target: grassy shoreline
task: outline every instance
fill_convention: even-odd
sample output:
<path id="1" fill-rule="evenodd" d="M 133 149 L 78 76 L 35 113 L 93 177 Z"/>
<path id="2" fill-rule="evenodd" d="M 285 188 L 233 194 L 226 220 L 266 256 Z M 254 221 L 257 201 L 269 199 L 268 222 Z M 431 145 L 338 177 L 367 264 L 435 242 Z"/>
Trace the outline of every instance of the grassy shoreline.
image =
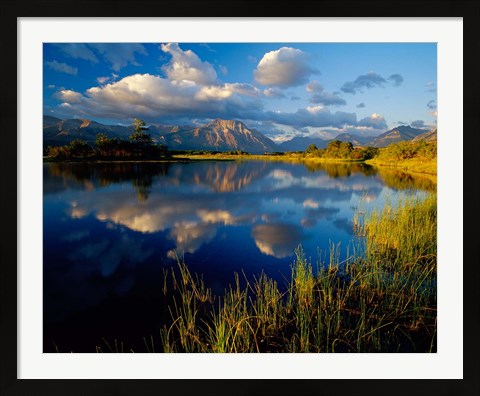
<path id="1" fill-rule="evenodd" d="M 235 274 L 232 285 L 222 296 L 214 296 L 201 277 L 190 273 L 186 264 L 178 259 L 178 267 L 164 272 L 163 291 L 171 319 L 160 329 L 159 338 L 156 342 L 152 336 L 145 343 L 148 352 L 304 352 L 436 352 L 436 271 L 437 267 L 436 216 L 436 194 L 432 193 L 422 200 L 408 196 L 396 206 L 387 203 L 383 210 L 365 214 L 358 212 L 354 219 L 355 230 L 363 243 L 344 262 L 339 261 L 339 247 L 332 245 L 329 254 L 315 266 L 305 258 L 300 246 L 296 251 L 296 259 L 291 268 L 291 279 L 284 288 L 265 274 L 258 275 L 254 280 L 241 287 L 240 276 Z M 97 345 L 97 353 L 103 349 Z"/>
<path id="2" fill-rule="evenodd" d="M 371 165 L 379 167 L 387 167 L 409 172 L 411 173 L 415 173 L 433 175 L 437 175 L 437 160 L 426 161 L 422 161 L 415 159 L 399 161 L 386 161 L 374 158 L 365 161 L 365 163 Z"/>

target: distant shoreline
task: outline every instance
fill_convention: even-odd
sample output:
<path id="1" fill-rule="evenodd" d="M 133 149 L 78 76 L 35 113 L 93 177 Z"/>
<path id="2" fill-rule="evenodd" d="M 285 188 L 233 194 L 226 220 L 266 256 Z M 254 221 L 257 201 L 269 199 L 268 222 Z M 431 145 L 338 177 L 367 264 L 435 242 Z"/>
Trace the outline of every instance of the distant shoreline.
<path id="1" fill-rule="evenodd" d="M 208 161 L 270 161 L 308 164 L 331 163 L 354 164 L 359 164 L 363 163 L 372 166 L 400 170 L 407 173 L 437 176 L 437 161 L 422 161 L 408 160 L 393 162 L 384 162 L 373 159 L 365 160 L 338 159 L 326 158 L 315 158 L 303 157 L 294 154 L 276 155 L 254 154 L 244 155 L 220 154 L 194 155 L 176 155 L 159 159 L 142 159 L 138 158 L 132 159 L 104 158 L 106 159 L 81 158 L 64 160 L 54 159 L 46 157 L 42 158 L 44 163 L 148 163 L 163 163 L 167 162 L 172 163 L 179 162 L 184 163 Z"/>

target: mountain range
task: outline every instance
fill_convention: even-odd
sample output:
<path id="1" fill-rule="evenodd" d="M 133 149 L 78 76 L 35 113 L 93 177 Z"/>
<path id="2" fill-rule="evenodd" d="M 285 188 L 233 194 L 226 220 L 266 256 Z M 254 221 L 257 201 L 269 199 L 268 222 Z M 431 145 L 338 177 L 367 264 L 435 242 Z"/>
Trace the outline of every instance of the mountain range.
<path id="1" fill-rule="evenodd" d="M 372 141 L 367 144 L 368 146 L 379 147 L 385 147 L 392 143 L 398 143 L 398 142 L 411 140 L 427 132 L 423 129 L 418 129 L 407 126 L 402 125 L 388 131 L 375 137 Z"/>
<path id="2" fill-rule="evenodd" d="M 174 149 L 195 150 L 193 149 L 224 151 L 235 150 L 240 150 L 252 153 L 261 153 L 274 151 L 278 151 L 277 144 L 257 130 L 249 128 L 240 121 L 216 119 L 213 121 L 200 127 L 167 133 L 160 136 L 159 142 L 166 144 L 169 148 Z"/>
<path id="3" fill-rule="evenodd" d="M 43 141 L 45 146 L 56 146 L 68 144 L 72 139 L 81 139 L 90 144 L 94 144 L 97 134 L 103 133 L 112 138 L 127 139 L 129 135 L 133 132 L 133 126 L 113 125 L 107 125 L 86 119 L 71 119 L 63 120 L 55 117 L 43 115 Z M 152 136 L 154 141 L 158 141 L 157 136 L 167 133 L 177 131 L 182 127 L 158 124 L 153 124 L 149 126 L 149 132 Z"/>
<path id="4" fill-rule="evenodd" d="M 156 124 L 149 124 L 149 131 L 155 143 L 162 143 L 174 150 L 210 150 L 221 151 L 240 150 L 252 153 L 258 153 L 284 151 L 304 151 L 310 144 L 314 144 L 319 148 L 326 148 L 330 140 L 314 137 L 295 137 L 288 141 L 277 144 L 259 131 L 248 127 L 241 121 L 216 119 L 209 123 L 198 127 Z M 93 145 L 97 134 L 103 133 L 112 138 L 127 139 L 133 130 L 133 126 L 115 125 L 106 125 L 86 119 L 68 119 L 64 120 L 50 116 L 43 116 L 43 138 L 44 146 L 56 146 L 68 144 L 73 139 L 81 139 Z M 422 140 L 431 141 L 436 140 L 437 136 L 436 128 L 431 131 L 413 128 L 409 126 L 399 126 L 375 137 L 360 136 L 352 133 L 345 133 L 338 135 L 333 139 L 352 142 L 354 146 L 362 146 L 385 147 L 392 143 L 410 140 Z"/>

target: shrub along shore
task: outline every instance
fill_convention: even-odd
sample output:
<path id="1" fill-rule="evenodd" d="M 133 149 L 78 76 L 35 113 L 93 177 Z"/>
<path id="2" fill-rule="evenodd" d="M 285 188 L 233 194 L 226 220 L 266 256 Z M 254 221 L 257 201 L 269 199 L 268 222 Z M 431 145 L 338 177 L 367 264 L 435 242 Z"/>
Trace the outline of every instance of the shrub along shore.
<path id="1" fill-rule="evenodd" d="M 258 275 L 253 282 L 244 282 L 238 273 L 234 275 L 230 288 L 221 296 L 214 296 L 201 277 L 190 273 L 187 264 L 179 260 L 177 267 L 164 272 L 163 291 L 171 318 L 160 330 L 159 336 L 144 339 L 147 352 L 436 352 L 436 327 L 437 309 L 436 286 L 437 275 L 436 194 L 432 193 L 423 199 L 408 197 L 395 206 L 388 204 L 380 211 L 367 214 L 358 211 L 354 219 L 355 231 L 359 239 L 358 246 L 340 263 L 339 247 L 332 245 L 328 255 L 315 264 L 306 259 L 300 246 L 296 251 L 296 258 L 291 269 L 291 280 L 283 286 L 264 274 Z M 106 342 L 96 348 L 97 352 L 123 352 L 116 347 Z"/>

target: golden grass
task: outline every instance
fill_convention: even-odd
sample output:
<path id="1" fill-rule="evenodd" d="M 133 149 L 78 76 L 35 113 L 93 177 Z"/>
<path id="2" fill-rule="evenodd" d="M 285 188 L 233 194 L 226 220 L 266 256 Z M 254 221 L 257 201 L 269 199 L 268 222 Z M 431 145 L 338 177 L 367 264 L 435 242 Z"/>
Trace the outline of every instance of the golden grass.
<path id="1" fill-rule="evenodd" d="M 433 175 L 437 174 L 437 160 L 428 160 L 410 159 L 398 161 L 388 161 L 376 158 L 364 161 L 365 163 L 376 166 L 381 167 L 387 167 L 414 173 L 428 174 Z"/>

